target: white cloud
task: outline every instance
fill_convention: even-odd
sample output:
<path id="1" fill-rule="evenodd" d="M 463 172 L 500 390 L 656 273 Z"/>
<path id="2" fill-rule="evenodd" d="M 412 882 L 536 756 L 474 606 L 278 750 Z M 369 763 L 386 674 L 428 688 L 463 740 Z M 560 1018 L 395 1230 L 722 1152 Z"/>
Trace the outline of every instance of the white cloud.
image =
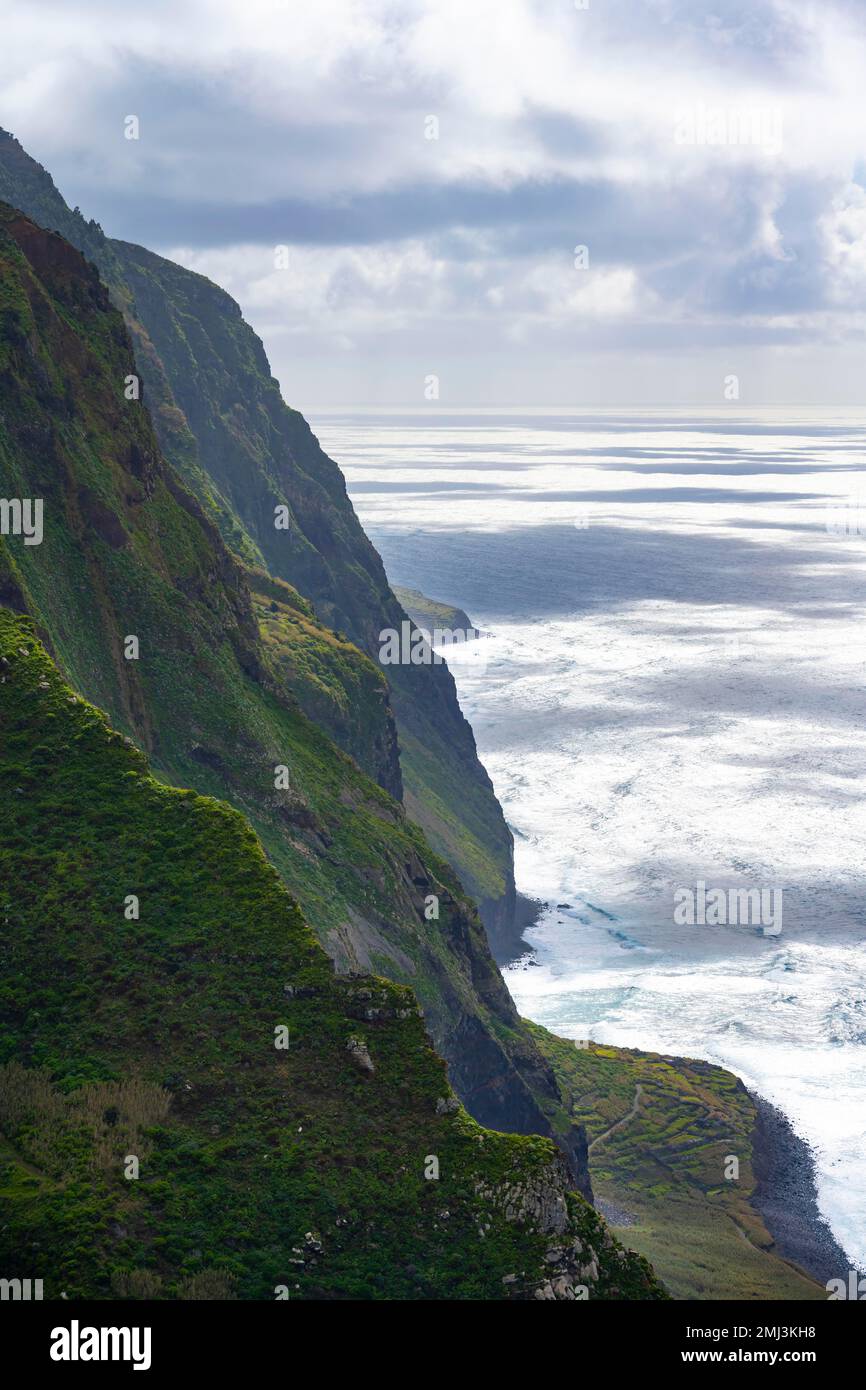
<path id="1" fill-rule="evenodd" d="M 862 175 L 866 156 L 861 74 L 866 70 L 866 29 L 856 7 L 839 0 L 804 6 L 799 0 L 594 0 L 585 12 L 564 0 L 158 0 L 131 8 L 106 0 L 5 0 L 0 55 L 0 120 L 54 173 L 65 196 L 119 234 L 153 244 L 209 275 L 234 293 L 270 347 L 306 344 L 315 350 L 425 358 L 466 350 L 468 380 L 494 342 L 529 348 L 526 370 L 545 378 L 545 354 L 585 342 L 594 326 L 600 351 L 694 352 L 722 342 L 790 354 L 794 333 L 803 345 L 859 339 L 866 264 Z M 677 140 L 682 111 L 720 114 L 729 135 L 739 112 L 779 113 L 781 139 Z M 133 111 L 142 118 L 141 142 L 123 140 L 122 118 Z M 592 271 L 574 272 L 571 248 L 586 239 Z M 271 268 L 275 240 L 291 244 L 290 270 Z M 437 117 L 438 139 L 425 139 L 425 121 Z"/>
<path id="2" fill-rule="evenodd" d="M 836 301 L 849 302 L 853 295 L 862 306 L 862 298 L 866 292 L 866 189 L 858 185 L 850 185 L 835 198 L 831 209 L 821 221 L 826 261 L 831 276 L 831 294 Z"/>

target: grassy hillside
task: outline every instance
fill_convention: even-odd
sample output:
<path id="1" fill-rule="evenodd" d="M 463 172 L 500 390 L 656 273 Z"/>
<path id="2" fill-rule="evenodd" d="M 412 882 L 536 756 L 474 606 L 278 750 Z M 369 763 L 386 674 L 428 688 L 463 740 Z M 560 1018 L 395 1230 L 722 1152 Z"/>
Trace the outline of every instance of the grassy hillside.
<path id="1" fill-rule="evenodd" d="M 752 1168 L 755 1106 L 741 1081 L 723 1069 L 704 1062 L 593 1044 L 584 1049 L 530 1024 L 538 1043 L 555 1068 L 563 1093 L 570 1097 L 572 1118 L 587 1126 L 592 1187 L 622 1239 L 648 1257 L 675 1298 L 826 1300 L 826 1290 L 811 1277 L 773 1252 L 773 1240 L 752 1203 L 756 1185 Z M 738 1177 L 726 1178 L 730 1155 L 739 1160 Z"/>
<path id="2" fill-rule="evenodd" d="M 646 1262 L 617 1246 L 592 1208 L 568 1189 L 565 1165 L 550 1141 L 487 1133 L 453 1099 L 410 990 L 370 977 L 338 978 L 244 819 L 223 803 L 156 782 L 142 754 L 62 681 L 27 619 L 0 609 L 0 869 L 4 964 L 0 994 L 0 1255 L 6 1277 L 44 1278 L 47 1297 L 275 1297 L 281 1288 L 292 1298 L 574 1298 L 581 1284 L 591 1297 L 663 1298 Z"/>
<path id="3" fill-rule="evenodd" d="M 406 612 L 417 626 L 429 632 L 438 629 L 451 632 L 460 632 L 474 634 L 478 631 L 465 611 L 451 604 L 430 598 L 417 589 L 394 586 L 394 593 Z"/>
<path id="4" fill-rule="evenodd" d="M 389 704 L 389 689 L 381 669 L 344 636 L 324 627 L 316 618 L 312 606 L 291 586 L 256 567 L 246 571 L 259 633 L 282 688 L 291 692 L 310 719 L 325 730 L 339 747 L 350 753 L 362 769 L 374 777 L 377 769 L 397 766 L 397 735 Z"/>

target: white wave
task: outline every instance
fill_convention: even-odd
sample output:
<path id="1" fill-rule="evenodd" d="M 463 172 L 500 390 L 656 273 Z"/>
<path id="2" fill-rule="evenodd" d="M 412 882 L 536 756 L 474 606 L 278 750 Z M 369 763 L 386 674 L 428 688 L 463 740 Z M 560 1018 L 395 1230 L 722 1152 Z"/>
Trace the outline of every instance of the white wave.
<path id="1" fill-rule="evenodd" d="M 468 646 L 453 663 L 462 705 L 515 835 L 518 887 L 550 904 L 532 935 L 537 963 L 505 972 L 522 1011 L 563 1034 L 705 1058 L 729 1067 L 785 1112 L 816 1153 L 820 1207 L 853 1261 L 866 1266 L 866 740 L 866 546 L 858 488 L 866 430 L 857 414 L 702 417 L 522 413 L 514 420 L 485 416 L 323 420 L 318 427 L 324 444 L 344 465 L 360 517 L 382 552 L 391 578 L 463 607 L 489 636 L 473 658 Z M 700 880 L 719 888 L 759 886 L 783 889 L 783 932 L 775 941 L 750 927 L 681 927 L 672 921 L 673 892 Z"/>

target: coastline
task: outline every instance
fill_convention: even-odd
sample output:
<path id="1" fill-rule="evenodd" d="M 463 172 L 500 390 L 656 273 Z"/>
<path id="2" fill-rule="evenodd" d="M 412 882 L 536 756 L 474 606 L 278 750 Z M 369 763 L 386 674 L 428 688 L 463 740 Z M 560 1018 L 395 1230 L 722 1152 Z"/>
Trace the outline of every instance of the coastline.
<path id="1" fill-rule="evenodd" d="M 809 1143 L 797 1134 L 784 1112 L 753 1090 L 726 1067 L 746 1094 L 756 1111 L 751 1135 L 754 1190 L 748 1200 L 772 1240 L 765 1253 L 779 1258 L 825 1288 L 831 1279 L 842 1279 L 846 1286 L 852 1262 L 834 1235 L 818 1206 L 815 1156 Z M 530 965 L 536 956 L 533 947 L 523 936 L 549 904 L 518 895 L 522 911 L 520 924 L 515 913 L 515 926 L 497 963 L 502 970 L 519 961 Z M 603 1199 L 596 1204 L 608 1220 L 626 1230 L 636 1219 L 624 1209 Z M 620 1050 L 640 1055 L 640 1048 Z"/>
<path id="2" fill-rule="evenodd" d="M 757 1186 L 750 1200 L 774 1241 L 773 1253 L 798 1266 L 824 1286 L 831 1279 L 841 1278 L 846 1281 L 852 1262 L 839 1244 L 818 1208 L 814 1157 L 810 1146 L 797 1134 L 782 1111 L 750 1090 L 749 1095 L 756 1108 L 756 1119 L 752 1137 L 753 1149 L 752 1166 Z"/>
<path id="3" fill-rule="evenodd" d="M 498 967 L 502 971 L 529 955 L 534 957 L 534 951 L 523 935 L 536 924 L 546 904 L 529 897 L 517 890 L 515 894 L 513 912 L 509 926 L 494 933 L 488 931 L 488 942 L 491 952 Z"/>

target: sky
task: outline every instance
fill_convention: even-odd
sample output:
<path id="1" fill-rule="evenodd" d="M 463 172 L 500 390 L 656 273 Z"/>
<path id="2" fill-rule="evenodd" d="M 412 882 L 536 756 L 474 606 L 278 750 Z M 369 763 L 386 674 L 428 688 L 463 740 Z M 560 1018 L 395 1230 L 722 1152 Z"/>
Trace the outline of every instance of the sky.
<path id="1" fill-rule="evenodd" d="M 50 171 L 65 197 L 114 236 L 141 243 L 210 277 L 231 292 L 263 340 L 287 400 L 302 409 L 358 405 L 424 410 L 475 405 L 757 408 L 775 404 L 860 404 L 866 314 L 866 0 L 347 0 L 75 0 L 0 0 L 0 122 Z"/>

